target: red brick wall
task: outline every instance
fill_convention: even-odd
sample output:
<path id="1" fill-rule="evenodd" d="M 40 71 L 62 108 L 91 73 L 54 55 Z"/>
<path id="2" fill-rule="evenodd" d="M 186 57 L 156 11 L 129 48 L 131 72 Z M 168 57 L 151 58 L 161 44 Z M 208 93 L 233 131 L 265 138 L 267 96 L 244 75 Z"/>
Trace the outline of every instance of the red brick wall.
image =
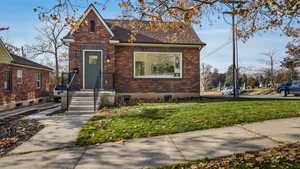
<path id="1" fill-rule="evenodd" d="M 93 11 L 88 14 L 86 19 L 89 24 L 89 20 L 95 20 L 96 30 L 95 32 L 90 32 L 89 30 L 89 26 L 83 23 L 76 32 L 73 33 L 74 39 L 75 37 L 75 42 L 70 44 L 69 48 L 70 64 L 70 69 L 76 68 L 80 68 L 80 74 L 78 78 L 76 80 L 77 85 L 81 88 L 83 88 L 83 65 L 81 64 L 83 60 L 82 61 L 83 55 L 83 50 L 103 50 L 102 59 L 105 74 L 106 73 L 112 73 L 114 70 L 114 46 L 108 43 L 111 38 L 111 35 Z M 105 62 L 105 60 L 107 56 L 109 56 L 111 61 L 110 63 Z"/>
<path id="2" fill-rule="evenodd" d="M 17 102 L 42 97 L 49 96 L 50 92 L 52 92 L 52 89 L 49 76 L 49 71 L 43 70 L 34 69 L 15 66 L 4 64 L 0 64 L 0 105 L 7 104 L 13 102 Z M 4 90 L 4 72 L 7 71 L 11 71 L 12 73 L 12 91 L 8 92 Z M 36 80 L 38 71 L 42 73 L 42 87 L 41 89 L 37 89 L 36 84 Z M 23 70 L 23 83 L 21 84 L 17 84 L 17 70 Z"/>
<path id="3" fill-rule="evenodd" d="M 190 92 L 200 92 L 200 83 L 199 60 L 199 49 L 195 48 L 181 48 L 183 49 L 175 48 L 145 48 L 123 47 L 117 47 L 115 55 L 116 59 L 116 88 L 117 92 L 126 93 L 156 92 L 160 93 L 169 92 L 183 92 L 181 93 Z M 172 51 L 182 52 L 183 72 L 183 79 L 133 79 L 133 51 L 158 51 L 167 52 L 167 51 L 174 52 Z"/>
<path id="4" fill-rule="evenodd" d="M 83 23 L 78 30 L 73 34 L 75 42 L 70 44 L 69 50 L 70 60 L 70 69 L 76 68 L 80 68 L 80 74 L 76 81 L 77 87 L 83 88 L 83 66 L 82 64 L 83 50 L 103 50 L 103 60 L 102 60 L 104 68 L 104 82 L 105 88 L 110 88 L 112 84 L 111 81 L 111 75 L 110 73 L 115 72 L 116 82 L 115 84 L 117 92 L 180 92 L 199 92 L 200 75 L 199 70 L 199 49 L 195 48 L 144 48 L 122 47 L 115 47 L 109 43 L 111 36 L 94 12 L 90 12 L 87 17 L 86 21 L 94 20 L 96 25 L 96 32 L 93 33 L 89 32 L 89 26 Z M 162 51 L 174 51 L 174 50 L 182 52 L 183 56 L 183 79 L 133 79 L 133 50 Z M 107 55 L 111 58 L 109 63 L 105 62 Z"/>

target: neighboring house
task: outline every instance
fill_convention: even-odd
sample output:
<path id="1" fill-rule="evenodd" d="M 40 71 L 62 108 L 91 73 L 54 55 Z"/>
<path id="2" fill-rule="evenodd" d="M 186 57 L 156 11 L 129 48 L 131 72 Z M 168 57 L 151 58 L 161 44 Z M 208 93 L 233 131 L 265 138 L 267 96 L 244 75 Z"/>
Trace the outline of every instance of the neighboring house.
<path id="1" fill-rule="evenodd" d="M 5 47 L 2 41 L 0 39 L 0 102 L 0 111 L 10 109 L 19 106 L 32 104 L 43 101 L 48 99 L 49 95 L 52 90 L 50 87 L 50 81 L 49 77 L 52 69 L 19 56 L 10 53 Z"/>
<path id="2" fill-rule="evenodd" d="M 191 25 L 183 25 L 183 30 L 176 30 L 152 32 L 144 29 L 138 30 L 134 41 L 130 43 L 131 29 L 130 24 L 132 21 L 125 20 L 103 19 L 93 5 L 90 5 L 81 18 L 78 30 L 73 30 L 64 38 L 64 42 L 69 46 L 69 58 L 70 70 L 79 68 L 80 72 L 75 81 L 77 88 L 82 90 L 93 89 L 99 83 L 102 90 L 106 91 L 111 90 L 115 91 L 115 95 L 119 98 L 123 96 L 134 98 L 151 99 L 157 99 L 187 97 L 199 96 L 200 88 L 200 72 L 199 68 L 200 56 L 200 50 L 205 44 L 198 37 Z M 176 37 L 174 40 L 170 38 L 176 33 Z M 145 21 L 139 21 L 145 24 L 150 23 Z"/>

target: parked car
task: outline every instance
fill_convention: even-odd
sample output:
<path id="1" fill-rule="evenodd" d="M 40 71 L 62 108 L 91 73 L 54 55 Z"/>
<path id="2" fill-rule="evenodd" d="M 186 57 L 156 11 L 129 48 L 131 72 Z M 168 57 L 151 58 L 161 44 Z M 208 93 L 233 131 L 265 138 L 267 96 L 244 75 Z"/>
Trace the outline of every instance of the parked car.
<path id="1" fill-rule="evenodd" d="M 59 102 L 61 100 L 61 96 L 63 92 L 64 91 L 68 88 L 64 85 L 58 85 L 56 86 L 55 87 L 53 92 L 54 100 L 55 102 Z"/>
<path id="2" fill-rule="evenodd" d="M 234 95 L 233 86 L 228 86 L 230 87 L 227 87 L 221 90 L 222 95 Z M 239 89 L 237 89 L 237 94 L 239 94 Z"/>
<path id="3" fill-rule="evenodd" d="M 287 81 L 289 82 L 281 82 L 277 88 L 277 92 L 280 93 L 284 90 L 289 86 L 291 85 L 291 81 Z"/>
<path id="4" fill-rule="evenodd" d="M 296 96 L 300 95 L 300 81 L 290 81 L 288 82 L 282 82 L 278 88 L 277 87 L 277 92 L 281 94 L 281 96 L 285 96 L 284 97 L 288 95 L 289 94 L 294 94 Z"/>

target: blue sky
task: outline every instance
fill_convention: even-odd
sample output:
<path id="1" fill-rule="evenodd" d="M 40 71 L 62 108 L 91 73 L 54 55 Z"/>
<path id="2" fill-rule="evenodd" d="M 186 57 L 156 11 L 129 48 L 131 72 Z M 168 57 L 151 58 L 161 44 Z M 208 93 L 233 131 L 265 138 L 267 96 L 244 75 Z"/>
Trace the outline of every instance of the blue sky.
<path id="1" fill-rule="evenodd" d="M 0 32 L 0 36 L 19 46 L 27 44 L 31 44 L 34 42 L 34 38 L 37 34 L 36 28 L 39 27 L 39 22 L 36 15 L 32 9 L 38 6 L 42 6 L 46 7 L 51 5 L 54 0 L 8 0 L 1 3 L 0 12 L 0 27 L 10 27 L 9 31 Z M 220 72 L 224 72 L 232 62 L 232 48 L 231 44 L 212 54 L 208 55 L 221 46 L 229 42 L 231 35 L 230 25 L 220 21 L 214 24 L 203 23 L 202 27 L 195 25 L 194 27 L 201 40 L 208 44 L 202 51 L 201 54 L 202 62 L 209 64 L 219 69 Z M 264 65 L 263 62 L 264 58 L 261 53 L 271 50 L 277 51 L 277 59 L 279 62 L 281 58 L 285 56 L 285 46 L 290 39 L 284 36 L 280 36 L 280 32 L 271 32 L 258 34 L 253 38 L 244 43 L 239 43 L 239 62 L 241 66 L 257 69 L 261 69 Z M 115 0 L 112 0 L 108 5 L 106 10 L 102 11 L 101 14 L 104 18 L 117 18 L 121 13 Z M 88 4 L 83 4 L 84 6 Z"/>

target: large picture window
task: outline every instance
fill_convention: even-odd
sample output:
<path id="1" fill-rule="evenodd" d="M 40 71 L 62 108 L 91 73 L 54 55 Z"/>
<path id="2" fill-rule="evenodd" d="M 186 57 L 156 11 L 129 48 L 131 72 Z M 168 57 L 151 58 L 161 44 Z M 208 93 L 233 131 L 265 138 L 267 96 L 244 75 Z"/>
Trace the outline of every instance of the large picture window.
<path id="1" fill-rule="evenodd" d="M 134 55 L 134 77 L 137 78 L 181 78 L 182 76 L 182 54 L 177 52 L 135 52 Z"/>

